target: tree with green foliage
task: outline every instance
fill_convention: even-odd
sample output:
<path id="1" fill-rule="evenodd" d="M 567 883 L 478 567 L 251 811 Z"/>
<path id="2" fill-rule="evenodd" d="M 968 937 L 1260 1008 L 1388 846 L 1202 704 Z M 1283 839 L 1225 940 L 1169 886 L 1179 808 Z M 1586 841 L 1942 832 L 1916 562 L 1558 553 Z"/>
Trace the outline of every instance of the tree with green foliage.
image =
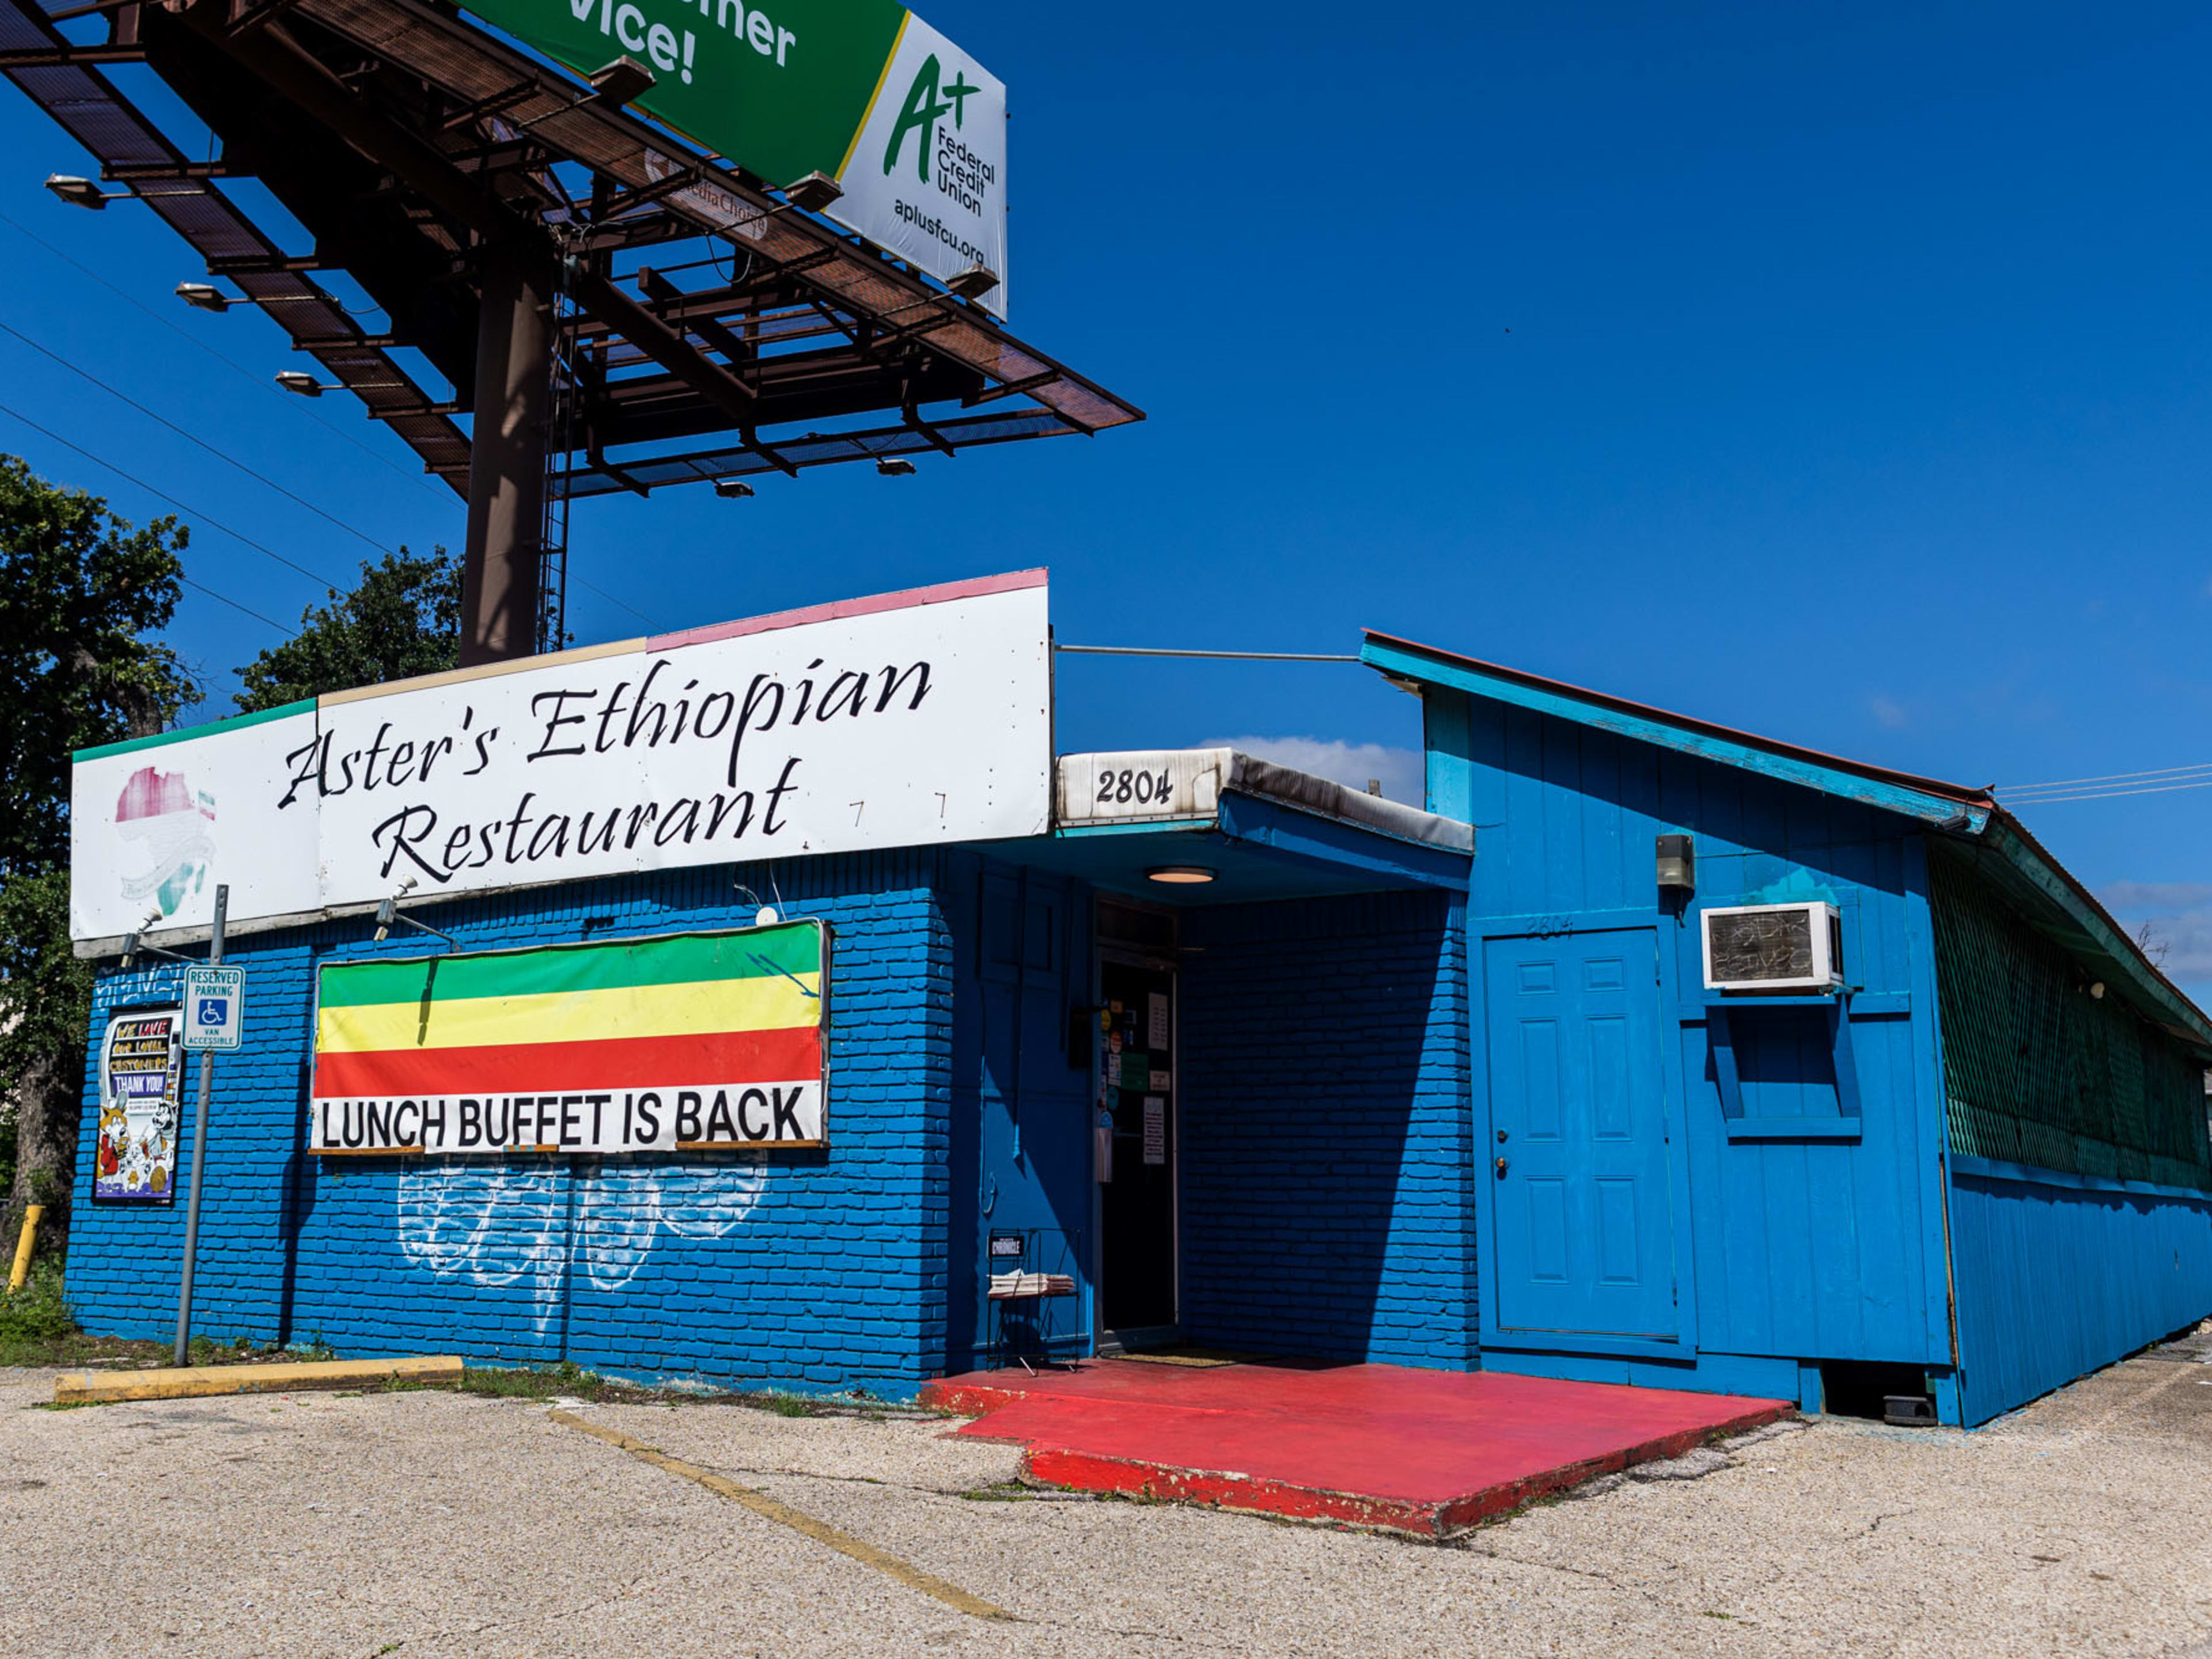
<path id="1" fill-rule="evenodd" d="M 297 637 L 266 650 L 238 672 L 244 688 L 234 699 L 240 712 L 257 712 L 330 692 L 449 670 L 458 665 L 461 565 L 441 546 L 424 557 L 403 548 L 374 564 L 362 562 L 361 583 L 349 593 L 328 592 L 329 604 L 306 610 Z"/>
<path id="2" fill-rule="evenodd" d="M 39 478 L 21 459 L 0 454 L 0 1164 L 13 1164 L 0 1237 L 13 1241 L 24 1204 L 48 1204 L 50 1225 L 65 1239 L 87 1048 L 92 976 L 71 951 L 68 920 L 68 808 L 72 750 L 162 732 L 200 691 L 173 652 L 152 637 L 169 623 L 179 599 L 186 529 L 166 516 L 137 529 L 109 512 L 103 499 Z"/>

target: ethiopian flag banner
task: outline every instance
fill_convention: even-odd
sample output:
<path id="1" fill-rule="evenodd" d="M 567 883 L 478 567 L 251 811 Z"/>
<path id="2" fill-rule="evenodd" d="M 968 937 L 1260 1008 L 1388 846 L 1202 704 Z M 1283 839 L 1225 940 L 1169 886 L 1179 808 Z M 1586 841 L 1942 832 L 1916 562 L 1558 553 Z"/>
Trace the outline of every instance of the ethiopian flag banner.
<path id="1" fill-rule="evenodd" d="M 318 1153 L 495 1154 L 511 1151 L 593 1153 L 826 1144 L 823 1048 L 827 975 L 825 929 L 807 921 L 734 932 L 427 957 L 326 963 L 319 972 L 309 1141 Z"/>

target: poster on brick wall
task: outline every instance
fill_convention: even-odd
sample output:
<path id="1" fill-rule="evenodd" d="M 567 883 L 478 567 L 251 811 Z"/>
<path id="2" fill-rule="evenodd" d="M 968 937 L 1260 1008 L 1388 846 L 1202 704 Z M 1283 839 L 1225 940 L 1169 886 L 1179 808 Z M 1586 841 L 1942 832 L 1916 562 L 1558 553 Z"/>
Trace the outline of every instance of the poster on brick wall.
<path id="1" fill-rule="evenodd" d="M 99 1124 L 95 1140 L 93 1195 L 96 1202 L 167 1205 L 173 1201 L 180 1117 L 182 1063 L 179 1010 L 173 1008 L 136 1008 L 111 1017 L 100 1046 Z"/>
<path id="2" fill-rule="evenodd" d="M 824 1146 L 827 1143 L 824 1051 L 830 939 L 820 921 L 801 921 L 745 929 L 486 952 L 325 963 L 319 970 L 308 1142 L 318 1154 L 501 1155 L 514 1152 L 602 1154 Z"/>

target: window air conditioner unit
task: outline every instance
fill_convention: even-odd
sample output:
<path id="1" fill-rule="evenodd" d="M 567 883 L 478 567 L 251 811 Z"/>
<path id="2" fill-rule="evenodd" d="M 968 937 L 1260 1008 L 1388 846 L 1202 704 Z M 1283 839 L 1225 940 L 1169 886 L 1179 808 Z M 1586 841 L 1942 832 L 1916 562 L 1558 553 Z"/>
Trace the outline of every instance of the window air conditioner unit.
<path id="1" fill-rule="evenodd" d="M 1840 917 L 1836 906 L 1822 902 L 1710 908 L 1701 913 L 1704 983 L 1710 989 L 1777 993 L 1829 990 L 1843 982 Z"/>

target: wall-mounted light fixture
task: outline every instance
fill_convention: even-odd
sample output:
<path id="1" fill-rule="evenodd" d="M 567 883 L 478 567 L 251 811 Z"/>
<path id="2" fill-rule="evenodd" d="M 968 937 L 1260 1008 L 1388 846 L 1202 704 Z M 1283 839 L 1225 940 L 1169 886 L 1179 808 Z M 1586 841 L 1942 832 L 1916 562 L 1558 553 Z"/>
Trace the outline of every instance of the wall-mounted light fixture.
<path id="1" fill-rule="evenodd" d="M 1662 890 L 1692 891 L 1695 885 L 1695 859 L 1693 838 L 1686 834 L 1662 834 L 1656 838 L 1656 883 Z"/>
<path id="2" fill-rule="evenodd" d="M 1203 866 L 1178 865 L 1151 867 L 1146 872 L 1148 880 L 1164 884 L 1204 884 L 1214 881 L 1217 873 L 1213 869 Z"/>
<path id="3" fill-rule="evenodd" d="M 421 922 L 398 911 L 397 908 L 397 898 L 415 884 L 411 878 L 400 890 L 398 893 L 382 901 L 375 914 L 374 940 L 379 943 L 385 942 L 393 925 L 402 926 L 441 939 L 449 950 L 458 949 L 458 942 L 451 934 Z"/>

